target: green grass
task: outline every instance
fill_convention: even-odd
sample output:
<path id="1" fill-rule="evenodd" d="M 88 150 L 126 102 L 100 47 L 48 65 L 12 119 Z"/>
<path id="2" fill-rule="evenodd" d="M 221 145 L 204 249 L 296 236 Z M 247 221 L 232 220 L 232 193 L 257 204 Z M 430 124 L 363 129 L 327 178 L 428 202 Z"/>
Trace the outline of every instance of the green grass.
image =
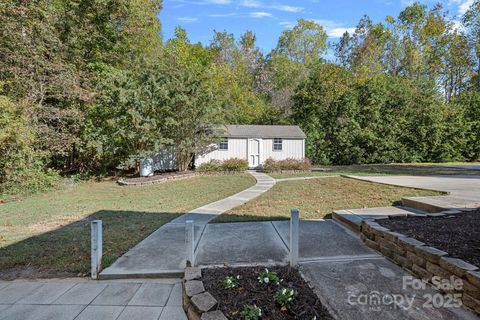
<path id="1" fill-rule="evenodd" d="M 480 171 L 460 168 L 446 168 L 442 166 L 467 164 L 465 163 L 444 163 L 440 164 L 387 164 L 365 165 L 333 166 L 323 166 L 314 168 L 311 172 L 276 173 L 269 174 L 274 178 L 278 179 L 296 177 L 325 176 L 352 175 L 418 175 L 422 176 L 427 175 L 480 175 Z"/>
<path id="2" fill-rule="evenodd" d="M 104 231 L 104 265 L 108 266 L 120 256 L 163 224 L 185 212 L 233 194 L 247 188 L 255 183 L 254 177 L 246 175 L 212 176 L 198 177 L 146 186 L 130 187 L 122 187 L 111 181 L 73 184 L 54 191 L 29 197 L 22 200 L 0 204 L 0 278 L 21 277 L 46 277 L 68 275 L 84 275 L 89 272 L 90 256 L 90 232 L 89 221 L 95 219 L 103 219 Z"/>
<path id="3" fill-rule="evenodd" d="M 271 190 L 257 198 L 216 218 L 213 222 L 228 222 L 289 219 L 290 209 L 295 208 L 300 209 L 300 217 L 304 219 L 323 219 L 335 210 L 342 209 L 391 206 L 406 196 L 426 196 L 443 194 L 438 192 L 391 186 L 359 181 L 340 177 L 327 177 L 322 179 L 303 180 L 278 182 Z"/>

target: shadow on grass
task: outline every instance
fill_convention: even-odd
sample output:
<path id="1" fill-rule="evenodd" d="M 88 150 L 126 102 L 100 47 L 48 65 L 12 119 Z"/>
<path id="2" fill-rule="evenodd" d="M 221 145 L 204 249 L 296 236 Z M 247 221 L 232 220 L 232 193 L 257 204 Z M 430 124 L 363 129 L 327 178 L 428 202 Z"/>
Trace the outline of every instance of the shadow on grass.
<path id="1" fill-rule="evenodd" d="M 90 271 L 90 220 L 103 220 L 103 263 L 104 269 L 135 245 L 164 224 L 181 215 L 183 213 L 174 213 L 162 212 L 158 213 L 125 211 L 99 211 L 83 219 L 63 225 L 55 229 L 0 248 L 0 279 L 25 278 L 43 278 L 56 277 L 87 276 Z"/>

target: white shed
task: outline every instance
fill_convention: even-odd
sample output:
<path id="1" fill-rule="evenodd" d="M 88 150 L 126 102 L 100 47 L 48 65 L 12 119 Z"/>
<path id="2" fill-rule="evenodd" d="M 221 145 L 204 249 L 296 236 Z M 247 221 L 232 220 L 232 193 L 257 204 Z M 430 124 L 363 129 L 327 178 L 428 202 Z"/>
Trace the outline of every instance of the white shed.
<path id="1" fill-rule="evenodd" d="M 195 158 L 195 166 L 215 160 L 225 160 L 233 158 L 238 158 L 248 160 L 250 168 L 257 168 L 262 167 L 264 161 L 270 158 L 275 160 L 294 159 L 303 160 L 305 157 L 305 135 L 301 129 L 297 126 L 267 125 L 226 125 L 221 127 L 219 131 L 223 133 L 221 139 L 218 144 L 212 144 L 208 150 L 202 154 L 197 154 Z"/>

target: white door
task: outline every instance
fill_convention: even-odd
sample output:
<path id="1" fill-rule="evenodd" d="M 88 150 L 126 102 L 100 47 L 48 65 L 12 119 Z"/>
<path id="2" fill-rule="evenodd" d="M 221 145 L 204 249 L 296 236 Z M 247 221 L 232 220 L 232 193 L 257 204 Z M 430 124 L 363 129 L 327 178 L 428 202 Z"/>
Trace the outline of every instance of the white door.
<path id="1" fill-rule="evenodd" d="M 248 144 L 248 155 L 249 167 L 251 168 L 255 168 L 259 166 L 260 164 L 261 139 L 249 139 Z"/>

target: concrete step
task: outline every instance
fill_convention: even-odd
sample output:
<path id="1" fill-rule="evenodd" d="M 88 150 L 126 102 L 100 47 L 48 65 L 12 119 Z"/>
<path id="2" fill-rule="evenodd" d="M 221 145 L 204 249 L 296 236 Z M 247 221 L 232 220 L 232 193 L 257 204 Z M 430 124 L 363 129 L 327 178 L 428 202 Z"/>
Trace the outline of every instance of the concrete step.
<path id="1" fill-rule="evenodd" d="M 341 223 L 356 233 L 359 233 L 362 221 L 366 219 L 385 219 L 390 217 L 423 215 L 426 213 L 421 211 L 410 208 L 404 207 L 381 207 L 379 208 L 351 209 L 347 210 L 338 210 L 334 211 L 333 215 L 333 219 Z"/>
<path id="2" fill-rule="evenodd" d="M 464 197 L 460 197 L 451 195 L 447 195 L 443 196 L 419 197 L 406 197 L 402 198 L 402 203 L 404 206 L 430 213 L 436 213 L 449 210 L 456 209 L 458 210 L 473 209 L 480 207 L 480 202 L 474 199 Z"/>
<path id="3" fill-rule="evenodd" d="M 337 210 L 333 212 L 332 217 L 334 220 L 340 223 L 348 228 L 357 234 L 360 233 L 360 227 L 363 220 L 363 218 L 356 215 L 351 212 L 352 211 L 346 210 Z"/>

